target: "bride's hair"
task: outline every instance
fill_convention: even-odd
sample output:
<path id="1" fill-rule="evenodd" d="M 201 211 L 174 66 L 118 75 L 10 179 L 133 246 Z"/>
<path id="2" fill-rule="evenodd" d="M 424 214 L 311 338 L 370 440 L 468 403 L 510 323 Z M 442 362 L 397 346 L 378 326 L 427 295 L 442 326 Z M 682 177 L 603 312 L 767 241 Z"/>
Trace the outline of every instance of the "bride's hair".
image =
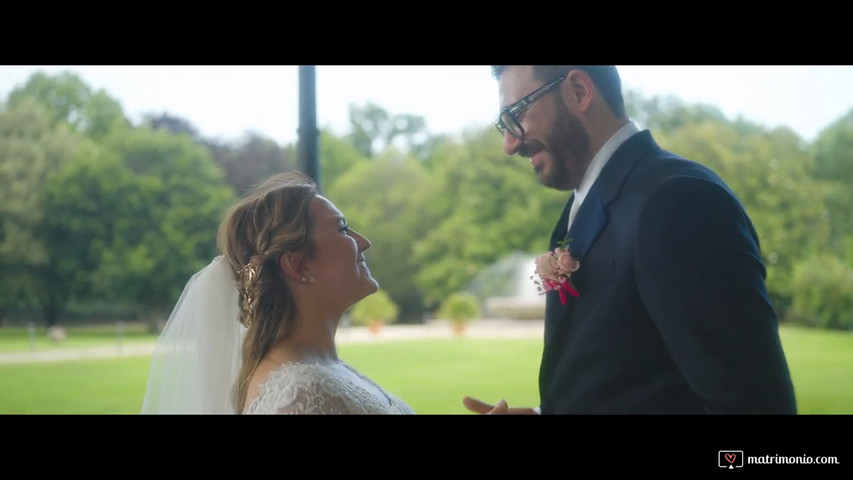
<path id="1" fill-rule="evenodd" d="M 272 176 L 261 184 L 228 212 L 219 229 L 217 240 L 219 249 L 230 264 L 240 296 L 240 321 L 247 329 L 242 349 L 242 360 L 239 376 L 235 385 L 234 402 L 237 413 L 243 411 L 250 379 L 261 360 L 275 343 L 287 335 L 292 327 L 296 314 L 292 293 L 285 282 L 279 263 L 281 256 L 287 252 L 301 253 L 303 258 L 310 258 L 313 253 L 313 245 L 309 238 L 311 227 L 310 204 L 318 193 L 316 185 L 310 178 L 297 171 Z"/>

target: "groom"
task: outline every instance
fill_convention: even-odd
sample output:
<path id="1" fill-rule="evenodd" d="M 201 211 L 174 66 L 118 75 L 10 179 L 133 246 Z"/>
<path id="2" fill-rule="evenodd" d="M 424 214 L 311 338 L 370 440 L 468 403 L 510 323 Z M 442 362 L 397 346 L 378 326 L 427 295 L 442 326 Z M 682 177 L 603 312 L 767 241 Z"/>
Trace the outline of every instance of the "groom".
<path id="1" fill-rule="evenodd" d="M 607 414 L 796 414 L 795 396 L 774 313 L 765 287 L 765 273 L 756 232 L 742 205 L 723 180 L 706 167 L 661 149 L 647 130 L 640 131 L 626 116 L 619 75 L 614 66 L 493 66 L 499 85 L 501 112 L 497 125 L 507 154 L 527 157 L 543 186 L 573 193 L 551 235 L 549 250 L 568 238 L 572 255 L 580 260 L 580 268 L 571 275 L 579 297 L 568 296 L 564 306 L 557 291 L 547 293 L 544 344 L 539 377 L 540 406 L 536 408 L 509 408 L 503 400 L 494 406 L 466 396 L 464 404 L 478 413 Z"/>

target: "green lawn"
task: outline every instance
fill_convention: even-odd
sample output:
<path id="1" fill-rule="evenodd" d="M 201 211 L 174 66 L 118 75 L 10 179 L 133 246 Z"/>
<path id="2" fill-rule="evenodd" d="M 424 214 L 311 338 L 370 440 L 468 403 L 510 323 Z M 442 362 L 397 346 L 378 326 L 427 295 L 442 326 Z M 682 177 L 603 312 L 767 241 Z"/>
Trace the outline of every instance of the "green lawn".
<path id="1" fill-rule="evenodd" d="M 117 359 L 92 359 L 43 363 L 0 365 L 0 389 L 3 393 L 0 403 L 0 414 L 86 414 L 109 413 L 139 413 L 150 361 L 148 357 L 137 356 Z"/>
<path id="2" fill-rule="evenodd" d="M 845 332 L 786 327 L 781 330 L 781 336 L 795 388 L 799 412 L 803 414 L 853 414 L 853 332 Z"/>
<path id="3" fill-rule="evenodd" d="M 538 339 L 493 339 L 452 338 L 454 339 L 344 344 L 339 347 L 340 356 L 410 404 L 418 414 L 456 414 L 467 413 L 461 403 L 462 396 L 471 395 L 492 402 L 504 397 L 510 405 L 530 406 L 538 403 L 537 380 L 541 343 Z M 140 410 L 150 360 L 145 356 L 26 364 L 0 364 L 0 414 L 85 414 L 90 413 L 133 414 Z M 853 332 L 834 332 L 787 327 L 782 329 L 782 338 L 794 380 L 800 414 L 853 414 L 853 384 L 850 380 L 853 363 Z M 0 352 L 27 349 L 26 330 L 14 335 L 0 330 Z M 113 337 L 92 337 L 88 342 L 115 342 L 113 327 Z"/>
<path id="4" fill-rule="evenodd" d="M 437 413 L 441 414 L 468 413 L 462 404 L 462 397 L 469 395 L 493 403 L 504 397 L 511 406 L 538 406 L 538 372 L 541 353 L 541 340 L 533 339 L 505 340 L 456 338 L 445 340 L 402 341 L 371 344 L 350 344 L 339 346 L 339 355 L 406 402 L 418 413 Z"/>

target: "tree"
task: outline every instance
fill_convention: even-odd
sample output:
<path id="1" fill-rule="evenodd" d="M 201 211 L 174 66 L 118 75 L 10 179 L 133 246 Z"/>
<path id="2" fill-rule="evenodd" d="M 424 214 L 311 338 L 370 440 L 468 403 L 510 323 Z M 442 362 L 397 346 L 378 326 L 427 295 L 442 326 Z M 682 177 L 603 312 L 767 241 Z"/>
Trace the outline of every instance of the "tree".
<path id="1" fill-rule="evenodd" d="M 833 255 L 815 253 L 804 259 L 795 266 L 792 281 L 795 290 L 790 319 L 797 323 L 820 328 L 849 331 L 853 329 L 853 270 Z"/>
<path id="2" fill-rule="evenodd" d="M 629 117 L 640 126 L 649 130 L 666 132 L 675 130 L 686 125 L 699 124 L 707 122 L 726 123 L 727 119 L 717 107 L 701 104 L 687 104 L 679 98 L 672 96 L 654 96 L 646 99 L 636 92 L 630 91 L 625 94 L 626 111 Z"/>
<path id="3" fill-rule="evenodd" d="M 56 122 L 47 107 L 36 99 L 20 96 L 14 104 L 0 110 L 0 222 L 0 311 L 22 311 L 38 308 L 48 326 L 56 323 L 70 296 L 71 290 L 65 290 L 64 285 L 54 285 L 57 278 L 51 267 L 51 247 L 46 244 L 43 234 L 43 222 L 56 214 L 44 205 L 43 192 L 50 179 L 75 159 L 93 156 L 97 150 L 92 142 L 62 122 Z"/>
<path id="4" fill-rule="evenodd" d="M 113 156 L 100 154 L 78 159 L 62 168 L 45 183 L 42 195 L 44 209 L 48 212 L 41 223 L 39 233 L 48 250 L 47 260 L 41 271 L 39 286 L 40 295 L 47 295 L 56 310 L 55 317 L 59 315 L 69 299 L 90 300 L 98 296 L 98 289 L 107 290 L 101 297 L 114 302 L 118 296 L 114 287 L 120 283 L 103 285 L 101 276 L 103 258 L 112 254 L 115 232 L 123 222 L 140 227 L 136 233 L 140 235 L 147 226 L 144 220 L 151 215 L 136 208 L 140 196 L 151 192 L 138 192 L 138 182 L 132 173 Z M 123 268 L 132 268 L 134 258 L 125 255 Z M 56 318 L 48 321 L 51 326 Z"/>
<path id="5" fill-rule="evenodd" d="M 393 145 L 396 139 L 401 139 L 406 149 L 410 150 L 415 149 L 429 138 L 426 129 L 426 123 L 423 117 L 409 114 L 393 115 L 375 103 L 369 102 L 361 107 L 350 105 L 350 118 L 351 132 L 346 139 L 363 155 L 369 158 Z"/>
<path id="6" fill-rule="evenodd" d="M 43 104 L 50 113 L 53 125 L 66 122 L 73 129 L 96 139 L 102 138 L 115 128 L 128 128 L 132 126 L 122 110 L 120 103 L 101 90 L 95 92 L 76 75 L 70 72 L 65 72 L 54 76 L 38 73 L 33 74 L 23 86 L 15 89 L 9 95 L 8 103 L 11 108 L 28 98 L 34 99 Z"/>
<path id="7" fill-rule="evenodd" d="M 200 143 L 202 139 L 198 131 L 188 120 L 164 112 L 160 114 L 148 114 L 143 117 L 143 125 L 146 125 L 153 130 L 164 130 L 173 134 L 180 135 L 187 135 Z"/>
<path id="8" fill-rule="evenodd" d="M 389 113 L 382 108 L 375 104 L 369 102 L 361 108 L 354 105 L 349 106 L 351 131 L 347 138 L 363 156 L 372 157 L 377 143 L 384 139 L 387 133 L 390 120 Z"/>
<path id="9" fill-rule="evenodd" d="M 139 306 L 145 318 L 153 328 L 176 301 L 187 280 L 217 254 L 215 239 L 217 229 L 226 209 L 234 200 L 232 190 L 225 184 L 223 172 L 212 160 L 204 148 L 187 137 L 145 127 L 125 132 L 117 132 L 104 140 L 102 156 L 71 164 L 46 187 L 47 204 L 56 213 L 48 224 L 48 234 L 58 271 L 66 278 L 74 279 L 74 284 L 86 286 L 90 294 L 118 303 L 129 303 Z M 89 283 L 85 284 L 82 277 L 89 278 Z"/>
<path id="10" fill-rule="evenodd" d="M 812 146 L 812 153 L 815 159 L 814 176 L 828 186 L 829 191 L 827 197 L 828 223 L 831 229 L 831 248 L 840 258 L 845 259 L 848 266 L 853 267 L 853 217 L 849 214 L 853 208 L 853 192 L 850 187 L 853 183 L 853 109 L 822 131 Z"/>
<path id="11" fill-rule="evenodd" d="M 354 145 L 348 141 L 340 139 L 326 131 L 321 131 L 319 139 L 321 174 L 321 181 L 324 191 L 330 191 L 334 189 L 334 185 L 338 179 L 348 172 L 355 169 L 362 164 L 368 163 L 369 159 L 356 149 Z"/>
<path id="12" fill-rule="evenodd" d="M 245 137 L 242 142 L 235 146 L 209 141 L 204 142 L 214 161 L 224 171 L 226 180 L 238 196 L 245 195 L 254 187 L 273 174 L 297 168 L 297 160 L 292 146 L 281 147 L 274 141 L 261 135 L 249 132 Z"/>

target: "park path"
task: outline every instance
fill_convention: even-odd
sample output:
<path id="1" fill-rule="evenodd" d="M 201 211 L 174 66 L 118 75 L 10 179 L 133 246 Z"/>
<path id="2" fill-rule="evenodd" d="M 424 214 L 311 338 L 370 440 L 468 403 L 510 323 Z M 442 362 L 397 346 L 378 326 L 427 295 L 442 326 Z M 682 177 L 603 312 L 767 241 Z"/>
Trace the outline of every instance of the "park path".
<path id="1" fill-rule="evenodd" d="M 154 345 L 154 341 L 142 344 L 128 344 L 80 349 L 64 348 L 49 350 L 0 353 L 0 364 L 14 364 L 40 362 L 49 362 L 95 358 L 108 358 L 152 355 Z M 452 338 L 456 335 L 450 325 L 444 321 L 435 321 L 422 325 L 386 325 L 375 335 L 365 327 L 345 326 L 338 329 L 337 339 L 339 344 L 434 338 Z M 463 336 L 470 338 L 542 338 L 544 325 L 543 321 L 529 320 L 518 321 L 514 320 L 490 319 L 474 321 L 467 326 Z"/>

